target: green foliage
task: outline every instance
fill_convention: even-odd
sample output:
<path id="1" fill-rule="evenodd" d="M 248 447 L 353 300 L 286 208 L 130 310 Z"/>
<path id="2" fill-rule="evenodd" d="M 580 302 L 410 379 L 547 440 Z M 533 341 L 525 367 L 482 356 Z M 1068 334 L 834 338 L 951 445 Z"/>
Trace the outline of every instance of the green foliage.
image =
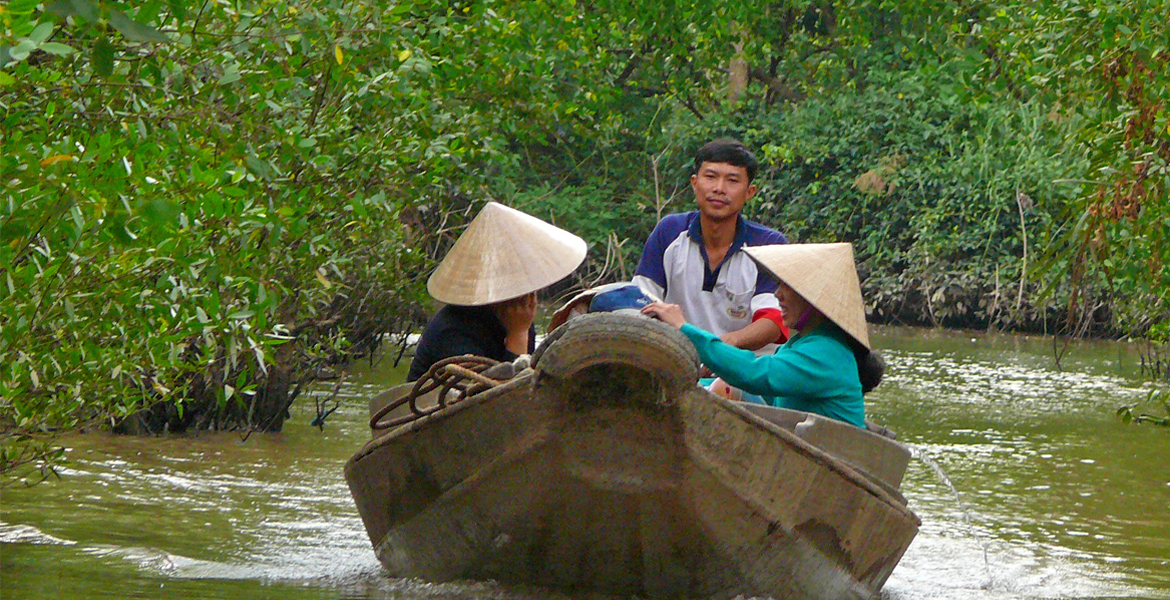
<path id="1" fill-rule="evenodd" d="M 1123 423 L 1148 424 L 1170 427 L 1170 393 L 1166 390 L 1152 389 L 1144 402 L 1126 405 L 1119 408 L 1116 413 Z M 1159 416 L 1141 409 L 1142 406 L 1149 406 L 1151 410 L 1164 412 L 1165 416 Z"/>
<path id="2" fill-rule="evenodd" d="M 1034 103 L 970 104 L 940 93 L 941 82 L 925 76 L 902 74 L 881 80 L 871 72 L 871 85 L 863 90 L 811 97 L 780 112 L 749 104 L 722 117 L 677 125 L 672 147 L 691 148 L 720 135 L 735 135 L 759 151 L 763 165 L 756 181 L 761 191 L 747 208 L 749 216 L 784 231 L 794 242 L 851 241 L 867 274 L 866 293 L 875 317 L 958 326 L 1042 328 L 1047 312 L 1035 308 L 1028 261 L 1036 261 L 1037 249 L 1060 224 L 1057 217 L 1076 196 L 1077 187 L 1052 184 L 1080 172 L 1085 163 L 1063 143 L 1071 124 L 1051 115 L 1047 107 Z M 674 158 L 681 178 L 690 158 L 680 152 Z"/>
<path id="3" fill-rule="evenodd" d="M 499 198 L 584 235 L 593 248 L 584 279 L 626 278 L 652 225 L 664 213 L 690 209 L 690 153 L 715 135 L 734 134 L 758 150 L 765 164 L 750 214 L 801 241 L 852 240 L 863 258 L 872 308 L 882 318 L 955 325 L 1047 328 L 1061 305 L 1069 318 L 1065 331 L 1158 332 L 1170 306 L 1169 230 L 1170 90 L 1165 9 L 1150 0 L 963 3 L 953 2 L 569 2 L 561 0 L 438 2 L 432 0 L 218 3 L 11 0 L 0 12 L 0 470 L 50 464 L 53 432 L 145 414 L 164 427 L 278 428 L 283 410 L 319 366 L 369 351 L 385 333 L 416 328 L 428 303 L 421 283 L 481 200 Z"/>
<path id="4" fill-rule="evenodd" d="M 465 144 L 463 134 L 480 126 L 461 113 L 436 111 L 417 91 L 429 83 L 426 53 L 404 52 L 418 28 L 401 8 L 337 3 L 268 2 L 248 10 L 217 2 L 190 14 L 182 4 L 148 3 L 137 7 L 75 0 L 40 11 L 33 4 L 9 3 L 4 14 L 6 62 L 0 95 L 5 143 L 0 165 L 5 184 L 0 201 L 0 321 L 0 426 L 4 431 L 4 472 L 40 459 L 20 450 L 24 441 L 97 422 L 116 423 L 161 400 L 172 403 L 164 427 L 188 426 L 196 402 L 202 406 L 203 426 L 278 429 L 285 406 L 320 364 L 336 361 L 383 333 L 415 326 L 423 294 L 416 282 L 431 260 L 411 238 L 419 233 L 395 224 L 422 199 L 445 200 L 450 179 L 478 156 L 492 153 L 490 143 Z"/>
<path id="5" fill-rule="evenodd" d="M 1010 32 L 1002 41 L 1004 69 L 1013 73 L 1028 90 L 1078 120 L 1078 129 L 1068 140 L 1083 152 L 1089 164 L 1079 175 L 1084 187 L 1065 219 L 1075 224 L 1054 241 L 1050 251 L 1062 274 L 1085 288 L 1109 288 L 1119 329 L 1139 334 L 1165 317 L 1170 298 L 1170 255 L 1167 193 L 1170 189 L 1170 119 L 1170 36 L 1164 3 L 1141 0 L 1090 2 L 1067 0 L 1048 3 L 1002 3 L 986 21 L 987 38 Z"/>
<path id="6" fill-rule="evenodd" d="M 653 225 L 647 218 L 647 206 L 624 194 L 622 190 L 599 183 L 598 185 L 568 186 L 557 190 L 546 184 L 536 189 L 515 192 L 506 195 L 513 206 L 551 222 L 569 228 L 589 243 L 589 260 L 584 269 L 579 269 L 578 276 L 586 280 L 580 287 L 588 287 L 601 280 L 629 280 L 634 275 L 628 266 L 637 263 L 645 238 L 650 234 L 646 224 Z"/>

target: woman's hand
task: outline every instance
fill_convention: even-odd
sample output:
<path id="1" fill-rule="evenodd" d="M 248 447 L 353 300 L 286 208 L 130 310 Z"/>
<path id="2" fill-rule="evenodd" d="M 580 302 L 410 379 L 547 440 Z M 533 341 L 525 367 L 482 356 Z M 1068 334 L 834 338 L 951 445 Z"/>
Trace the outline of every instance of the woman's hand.
<path id="1" fill-rule="evenodd" d="M 643 307 L 641 311 L 643 314 L 654 317 L 676 328 L 680 328 L 687 322 L 679 305 L 660 302 L 654 302 Z"/>
<path id="2" fill-rule="evenodd" d="M 520 355 L 528 353 L 529 337 L 529 332 L 535 317 L 537 302 L 536 292 L 495 304 L 495 313 L 506 331 L 505 347 L 514 354 Z"/>
<path id="3" fill-rule="evenodd" d="M 738 401 L 742 400 L 742 391 L 733 387 L 721 378 L 716 378 L 712 382 L 706 389 L 717 395 L 730 400 Z"/>

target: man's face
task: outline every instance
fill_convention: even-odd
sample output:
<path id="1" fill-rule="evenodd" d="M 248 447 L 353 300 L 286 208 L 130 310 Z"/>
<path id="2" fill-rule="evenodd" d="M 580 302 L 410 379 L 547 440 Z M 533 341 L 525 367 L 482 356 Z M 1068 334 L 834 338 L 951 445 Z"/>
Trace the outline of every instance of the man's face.
<path id="1" fill-rule="evenodd" d="M 725 163 L 704 162 L 691 178 L 692 187 L 695 193 L 697 206 L 703 216 L 716 221 L 735 219 L 748 199 L 756 193 L 757 187 L 749 182 L 746 168 Z"/>

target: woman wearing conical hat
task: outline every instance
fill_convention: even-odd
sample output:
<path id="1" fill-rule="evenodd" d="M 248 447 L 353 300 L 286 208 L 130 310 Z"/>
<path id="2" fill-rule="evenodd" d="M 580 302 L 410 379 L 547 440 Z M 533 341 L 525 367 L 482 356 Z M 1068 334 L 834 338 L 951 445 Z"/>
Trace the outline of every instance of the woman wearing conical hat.
<path id="1" fill-rule="evenodd" d="M 428 280 L 428 292 L 445 305 L 429 322 L 420 338 L 409 370 L 408 381 L 416 381 L 435 363 L 449 357 L 471 354 L 508 362 L 535 349 L 535 333 L 533 326 L 536 304 L 536 292 L 567 276 L 580 265 L 586 255 L 586 243 L 579 237 L 525 213 L 490 201 L 466 229 Z"/>
<path id="2" fill-rule="evenodd" d="M 885 366 L 870 349 L 863 304 L 851 244 L 792 244 L 745 248 L 746 253 L 780 282 L 776 294 L 783 312 L 783 322 L 795 334 L 773 354 L 760 357 L 722 342 L 717 336 L 687 323 L 677 305 L 653 303 L 642 311 L 678 328 L 695 344 L 703 363 L 723 381 L 774 406 L 814 413 L 865 427 L 863 395 L 880 381 Z"/>

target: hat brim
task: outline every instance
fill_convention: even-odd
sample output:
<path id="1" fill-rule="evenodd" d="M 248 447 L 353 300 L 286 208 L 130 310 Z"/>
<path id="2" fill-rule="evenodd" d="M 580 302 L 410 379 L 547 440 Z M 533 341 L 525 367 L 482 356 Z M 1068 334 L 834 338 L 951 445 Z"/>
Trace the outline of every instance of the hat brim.
<path id="1" fill-rule="evenodd" d="M 573 272 L 585 258 L 587 246 L 582 238 L 530 215 L 495 202 L 488 202 L 459 238 L 428 280 L 428 292 L 443 303 L 472 306 L 490 304 L 511 299 L 545 288 Z"/>
<path id="2" fill-rule="evenodd" d="M 629 285 L 637 285 L 630 282 L 617 282 L 594 287 L 583 291 L 575 295 L 552 314 L 549 322 L 547 331 L 550 333 L 572 317 L 587 313 L 594 297 L 601 293 Z M 640 309 L 631 308 L 627 309 L 619 309 L 611 312 L 627 314 L 641 313 Z M 647 297 L 654 301 L 660 300 L 654 295 L 642 290 Z"/>
<path id="3" fill-rule="evenodd" d="M 791 244 L 745 247 L 745 251 L 753 260 L 773 277 L 787 285 L 867 350 L 871 348 L 869 340 L 864 307 L 851 244 L 845 243 L 824 244 Z"/>

